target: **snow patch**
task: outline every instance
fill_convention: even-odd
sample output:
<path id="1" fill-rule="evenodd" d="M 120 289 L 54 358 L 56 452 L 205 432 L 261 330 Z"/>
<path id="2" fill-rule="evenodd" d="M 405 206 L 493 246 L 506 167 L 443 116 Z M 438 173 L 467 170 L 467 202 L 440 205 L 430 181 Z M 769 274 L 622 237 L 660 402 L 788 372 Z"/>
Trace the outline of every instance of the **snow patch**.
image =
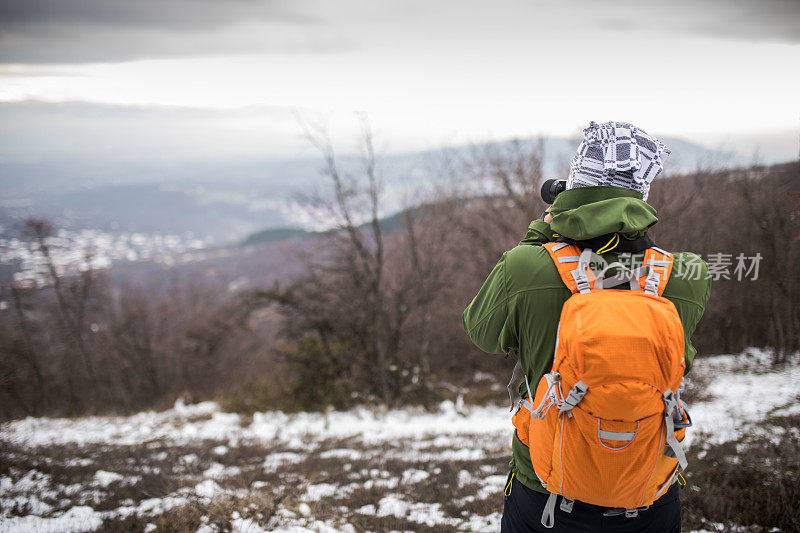
<path id="1" fill-rule="evenodd" d="M 318 501 L 332 496 L 343 491 L 339 485 L 327 483 L 318 483 L 320 484 L 309 485 L 306 490 L 305 494 L 303 495 L 302 499 L 306 501 Z"/>
<path id="2" fill-rule="evenodd" d="M 7 517 L 0 521 L 0 533 L 34 531 L 38 533 L 58 533 L 69 532 L 76 533 L 93 531 L 100 527 L 103 521 L 102 514 L 87 506 L 76 506 L 60 515 L 48 518 L 32 515 L 21 517 Z"/>
<path id="3" fill-rule="evenodd" d="M 449 525 L 454 526 L 459 524 L 460 520 L 445 515 L 441 510 L 441 504 L 437 503 L 413 503 L 405 501 L 398 495 L 394 494 L 390 494 L 380 500 L 377 507 L 370 505 L 360 508 L 359 511 L 363 514 L 373 514 L 377 516 L 393 516 L 433 527 L 437 525 Z"/>
<path id="4" fill-rule="evenodd" d="M 739 439 L 745 428 L 755 422 L 759 422 L 786 409 L 790 413 L 799 411 L 795 404 L 800 390 L 800 365 L 792 365 L 776 371 L 765 370 L 765 361 L 770 352 L 749 350 L 741 354 L 703 358 L 696 362 L 696 371 L 713 376 L 708 387 L 711 399 L 704 402 L 698 402 L 688 406 L 695 425 L 686 434 L 685 442 L 690 447 L 701 432 L 703 443 L 716 444 Z"/>
<path id="5" fill-rule="evenodd" d="M 194 487 L 194 492 L 199 496 L 203 498 L 209 499 L 213 499 L 217 495 L 224 492 L 221 486 L 211 479 L 206 480 L 201 482 Z"/>
<path id="6" fill-rule="evenodd" d="M 99 470 L 94 474 L 94 479 L 95 483 L 103 487 L 107 487 L 111 484 L 118 481 L 122 481 L 125 477 L 123 475 L 113 472 Z"/>

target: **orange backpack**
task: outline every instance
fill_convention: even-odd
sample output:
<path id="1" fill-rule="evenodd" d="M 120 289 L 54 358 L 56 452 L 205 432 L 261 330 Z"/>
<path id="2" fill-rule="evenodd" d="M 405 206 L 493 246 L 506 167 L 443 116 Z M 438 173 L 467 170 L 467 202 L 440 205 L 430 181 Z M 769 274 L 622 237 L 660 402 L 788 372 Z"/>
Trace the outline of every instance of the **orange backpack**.
<path id="1" fill-rule="evenodd" d="M 533 397 L 525 376 L 528 395 L 513 418 L 519 439 L 529 447 L 534 472 L 550 494 L 541 522 L 545 527 L 553 527 L 558 494 L 562 496 L 561 510 L 571 512 L 574 500 L 615 509 L 609 512 L 634 517 L 669 488 L 687 464 L 680 442 L 691 420 L 677 393 L 685 370 L 683 327 L 674 305 L 662 295 L 672 269 L 672 254 L 655 247 L 646 250 L 641 268 L 632 271 L 618 262 L 608 265 L 595 277 L 589 263 L 603 258 L 568 243 L 549 243 L 544 245 L 554 262 L 564 283 L 573 293 L 562 307 L 552 370 L 541 379 Z M 613 283 L 627 283 L 629 289 L 605 288 Z M 621 273 L 608 277 L 612 271 Z"/>

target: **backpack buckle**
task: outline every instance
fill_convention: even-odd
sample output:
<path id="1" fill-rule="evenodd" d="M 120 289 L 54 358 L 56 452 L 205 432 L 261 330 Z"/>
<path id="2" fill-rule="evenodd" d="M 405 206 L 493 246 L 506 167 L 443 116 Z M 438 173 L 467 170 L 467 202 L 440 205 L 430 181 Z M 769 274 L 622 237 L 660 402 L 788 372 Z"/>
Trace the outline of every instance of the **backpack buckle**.
<path id="1" fill-rule="evenodd" d="M 567 413 L 571 417 L 571 410 L 581 401 L 588 390 L 588 386 L 582 381 L 580 381 L 572 387 L 564 400 L 559 405 L 559 414 Z"/>
<path id="2" fill-rule="evenodd" d="M 685 404 L 680 400 L 678 400 L 678 407 L 675 414 L 679 415 L 679 418 L 673 418 L 674 426 L 675 430 L 687 428 L 692 427 L 693 423 L 691 417 L 687 408 Z"/>

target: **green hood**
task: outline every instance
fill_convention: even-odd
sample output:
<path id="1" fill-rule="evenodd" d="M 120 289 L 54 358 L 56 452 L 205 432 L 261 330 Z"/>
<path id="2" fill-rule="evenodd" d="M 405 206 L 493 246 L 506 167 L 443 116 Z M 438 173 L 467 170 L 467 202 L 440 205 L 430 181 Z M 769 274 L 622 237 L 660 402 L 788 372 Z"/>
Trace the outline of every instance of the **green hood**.
<path id="1" fill-rule="evenodd" d="M 642 200 L 641 193 L 613 186 L 593 186 L 567 190 L 558 195 L 551 209 L 553 220 L 550 225 L 552 231 L 574 240 L 585 240 L 613 233 L 618 233 L 625 238 L 636 239 L 646 234 L 647 230 L 658 221 L 655 209 Z"/>

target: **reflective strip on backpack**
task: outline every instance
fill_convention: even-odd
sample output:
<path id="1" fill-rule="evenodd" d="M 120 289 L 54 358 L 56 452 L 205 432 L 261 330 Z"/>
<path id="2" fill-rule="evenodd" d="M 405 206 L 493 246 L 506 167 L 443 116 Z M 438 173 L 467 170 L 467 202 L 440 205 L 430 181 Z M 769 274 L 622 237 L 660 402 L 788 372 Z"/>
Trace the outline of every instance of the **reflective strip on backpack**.
<path id="1" fill-rule="evenodd" d="M 637 433 L 633 432 L 615 432 L 603 430 L 598 430 L 598 434 L 600 439 L 606 440 L 625 441 L 632 441 Z"/>
<path id="2" fill-rule="evenodd" d="M 647 263 L 648 264 L 665 268 L 669 266 L 672 262 L 665 260 L 654 259 L 650 259 Z"/>

